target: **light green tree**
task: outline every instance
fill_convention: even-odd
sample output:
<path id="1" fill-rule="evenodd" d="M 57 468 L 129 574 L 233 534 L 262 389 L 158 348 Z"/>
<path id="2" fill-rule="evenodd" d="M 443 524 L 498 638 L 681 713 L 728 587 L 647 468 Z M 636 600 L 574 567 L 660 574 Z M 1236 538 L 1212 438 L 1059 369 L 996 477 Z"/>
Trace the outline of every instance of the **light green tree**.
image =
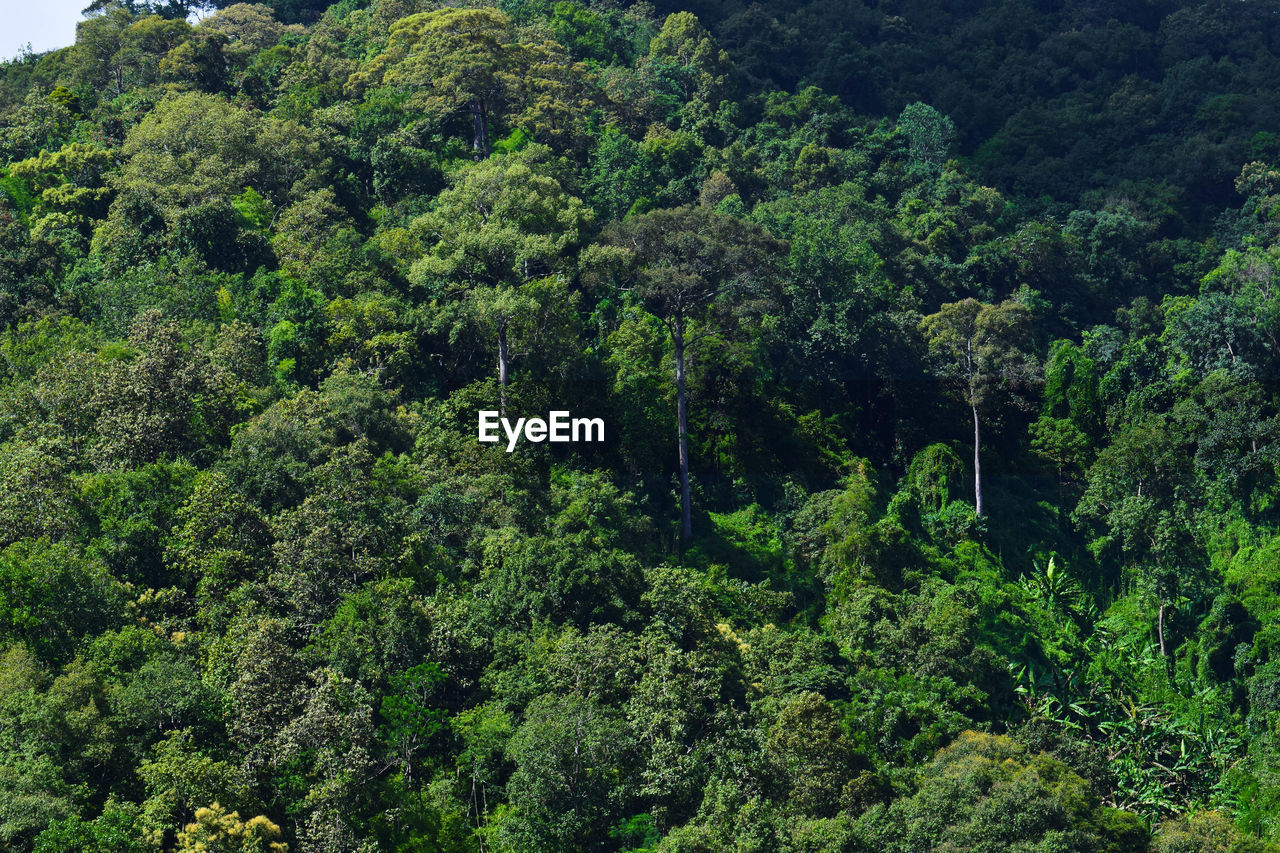
<path id="1" fill-rule="evenodd" d="M 497 370 L 502 408 L 505 412 L 512 357 L 513 332 L 527 339 L 538 330 L 541 310 L 559 300 L 556 287 L 530 287 L 535 282 L 560 270 L 570 250 L 578 244 L 594 216 L 589 206 L 567 191 L 557 175 L 559 164 L 546 146 L 533 145 L 519 152 L 486 160 L 464 171 L 453 186 L 441 193 L 431 211 L 413 221 L 404 232 L 386 235 L 385 244 L 395 253 L 416 257 L 409 269 L 410 280 L 428 289 L 441 304 L 466 302 L 467 322 L 487 331 L 497 343 Z"/>
<path id="2" fill-rule="evenodd" d="M 506 14 L 491 8 L 446 8 L 405 17 L 392 25 L 386 49 L 350 78 L 348 89 L 359 92 L 380 84 L 408 93 L 407 105 L 441 121 L 465 110 L 471 118 L 473 153 L 486 158 L 490 152 L 493 122 L 500 117 L 516 127 L 526 127 L 539 140 L 560 136 L 581 98 L 575 93 L 584 68 L 573 63 L 560 45 L 533 32 L 521 32 Z"/>
<path id="3" fill-rule="evenodd" d="M 993 306 L 971 298 L 942 306 L 941 310 L 924 318 L 920 324 L 934 362 L 935 374 L 943 383 L 946 390 L 970 407 L 973 423 L 975 513 L 980 518 L 983 512 L 980 451 L 981 443 L 981 416 L 1002 403 L 1014 401 L 1035 389 L 1039 382 L 1039 362 L 1029 350 L 1032 316 L 1025 304 L 1011 300 Z"/>
<path id="4" fill-rule="evenodd" d="M 939 174 L 956 132 L 954 121 L 929 105 L 917 102 L 904 108 L 898 119 L 898 128 L 907 136 L 912 169 L 931 173 L 935 175 Z"/>

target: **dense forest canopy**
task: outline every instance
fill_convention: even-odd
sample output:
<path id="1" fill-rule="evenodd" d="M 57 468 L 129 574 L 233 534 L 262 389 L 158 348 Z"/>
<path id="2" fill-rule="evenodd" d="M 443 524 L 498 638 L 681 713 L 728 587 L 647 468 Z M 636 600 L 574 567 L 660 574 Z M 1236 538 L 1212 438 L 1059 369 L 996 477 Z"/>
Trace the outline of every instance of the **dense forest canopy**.
<path id="1" fill-rule="evenodd" d="M 183 851 L 665 851 L 1088 851 L 1092 853 L 1280 850 L 1280 130 L 1280 16 L 1267 2 L 829 2 L 483 2 L 271 0 L 268 4 L 95 0 L 69 48 L 0 64 L 0 847 L 24 853 Z M 530 417 L 561 409 L 606 422 L 605 442 L 495 446 L 477 442 L 478 410 Z"/>

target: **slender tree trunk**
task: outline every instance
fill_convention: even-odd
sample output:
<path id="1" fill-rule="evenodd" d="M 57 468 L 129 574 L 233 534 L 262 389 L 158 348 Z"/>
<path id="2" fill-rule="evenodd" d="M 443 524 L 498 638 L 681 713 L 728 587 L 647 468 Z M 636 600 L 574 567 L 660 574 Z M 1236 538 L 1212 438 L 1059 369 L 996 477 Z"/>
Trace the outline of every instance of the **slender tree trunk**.
<path id="1" fill-rule="evenodd" d="M 479 157 L 487 157 L 489 153 L 489 145 L 487 135 L 487 116 L 483 101 L 479 98 L 472 98 L 471 103 L 471 108 L 473 119 L 474 136 L 473 141 L 473 153 Z"/>
<path id="2" fill-rule="evenodd" d="M 691 536 L 691 501 L 689 477 L 689 461 L 687 435 L 687 405 L 685 381 L 685 346 L 682 324 L 677 323 L 673 330 L 675 357 L 677 401 L 679 472 L 681 495 L 681 530 L 682 540 L 688 540 Z"/>
<path id="3" fill-rule="evenodd" d="M 502 417 L 506 417 L 507 405 L 507 390 L 509 375 L 509 352 L 507 336 L 507 321 L 501 321 L 498 328 L 498 373 L 500 397 L 500 413 Z"/>
<path id="4" fill-rule="evenodd" d="M 1166 650 L 1163 626 L 1165 610 L 1165 604 L 1162 602 L 1159 607 L 1157 628 L 1160 656 L 1166 657 Z"/>
<path id="5" fill-rule="evenodd" d="M 983 514 L 980 462 L 980 433 L 979 418 L 976 405 L 971 405 L 974 429 L 974 473 L 975 505 L 976 517 L 981 518 Z"/>

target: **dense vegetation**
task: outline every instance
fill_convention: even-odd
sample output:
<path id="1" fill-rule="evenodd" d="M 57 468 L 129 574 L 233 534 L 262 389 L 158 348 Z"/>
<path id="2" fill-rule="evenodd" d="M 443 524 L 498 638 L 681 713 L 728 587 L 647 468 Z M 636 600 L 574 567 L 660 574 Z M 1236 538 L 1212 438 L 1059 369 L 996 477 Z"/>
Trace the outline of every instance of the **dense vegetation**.
<path id="1" fill-rule="evenodd" d="M 1280 139 L 1274 133 L 1280 21 L 1264 3 L 780 3 L 762 7 L 545 2 L 445 6 L 431 0 L 230 5 L 191 25 L 192 3 L 99 0 L 70 48 L 0 65 L 0 847 L 25 853 L 180 851 L 1095 851 L 1269 851 L 1280 839 Z M 516 419 L 562 409 L 607 422 L 604 443 L 487 445 L 476 442 L 477 410 L 501 408 Z"/>

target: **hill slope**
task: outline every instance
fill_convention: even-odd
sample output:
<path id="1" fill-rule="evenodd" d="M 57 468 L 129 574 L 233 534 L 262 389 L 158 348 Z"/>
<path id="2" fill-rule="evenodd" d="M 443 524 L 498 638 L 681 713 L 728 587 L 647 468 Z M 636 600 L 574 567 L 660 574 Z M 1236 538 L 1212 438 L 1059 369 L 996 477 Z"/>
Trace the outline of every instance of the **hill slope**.
<path id="1" fill-rule="evenodd" d="M 1269 126 L 1272 19 L 1260 4 L 1094 9 L 1016 3 L 662 8 L 571 3 L 443 7 L 422 0 L 228 6 L 194 25 L 135 4 L 107 4 L 81 25 L 76 46 L 0 68 L 0 843 L 14 851 L 149 850 L 456 851 L 1271 850 L 1277 838 L 1277 569 L 1280 325 L 1275 289 L 1280 178 Z M 528 421 L 559 410 L 605 422 L 605 441 L 476 440 L 482 410 Z"/>

